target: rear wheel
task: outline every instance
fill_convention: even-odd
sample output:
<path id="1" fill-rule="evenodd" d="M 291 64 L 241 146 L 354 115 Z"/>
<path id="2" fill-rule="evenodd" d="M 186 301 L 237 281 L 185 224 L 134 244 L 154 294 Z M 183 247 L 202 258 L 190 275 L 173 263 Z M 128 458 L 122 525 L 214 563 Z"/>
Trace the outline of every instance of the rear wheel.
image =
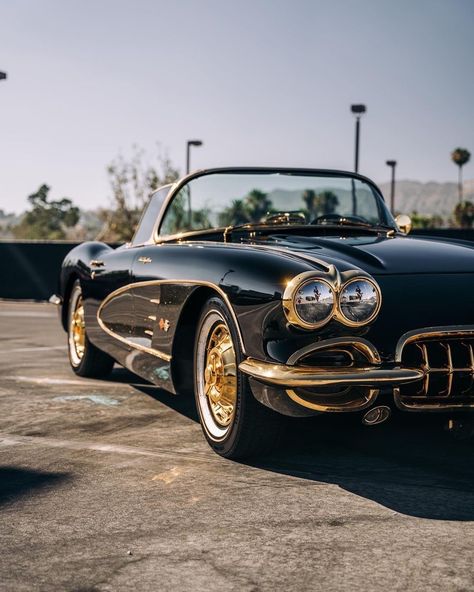
<path id="1" fill-rule="evenodd" d="M 264 454 L 276 446 L 282 418 L 274 412 L 260 404 L 252 394 L 246 377 L 237 368 L 243 357 L 235 324 L 223 301 L 218 298 L 211 298 L 203 308 L 198 325 L 195 344 L 194 377 L 196 403 L 204 435 L 212 448 L 222 456 L 235 459 Z"/>
<path id="2" fill-rule="evenodd" d="M 85 324 L 84 305 L 81 286 L 79 280 L 76 280 L 72 288 L 68 305 L 68 351 L 70 363 L 73 370 L 77 375 L 85 377 L 103 377 L 110 373 L 114 364 L 114 360 L 109 356 L 94 346 L 88 339 Z"/>

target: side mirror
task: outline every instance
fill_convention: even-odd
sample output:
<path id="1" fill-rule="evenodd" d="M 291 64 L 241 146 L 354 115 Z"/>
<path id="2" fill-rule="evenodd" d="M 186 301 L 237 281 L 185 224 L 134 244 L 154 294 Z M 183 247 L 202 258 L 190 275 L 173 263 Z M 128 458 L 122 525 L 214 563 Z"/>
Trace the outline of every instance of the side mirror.
<path id="1" fill-rule="evenodd" d="M 400 231 L 404 234 L 409 234 L 412 228 L 412 222 L 411 217 L 405 214 L 400 214 L 396 216 L 395 221 Z"/>

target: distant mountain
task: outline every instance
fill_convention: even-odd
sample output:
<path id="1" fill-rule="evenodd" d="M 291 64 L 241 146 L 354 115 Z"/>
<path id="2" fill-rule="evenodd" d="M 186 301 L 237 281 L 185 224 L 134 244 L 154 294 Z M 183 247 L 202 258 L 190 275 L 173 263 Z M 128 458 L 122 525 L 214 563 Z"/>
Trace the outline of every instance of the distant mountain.
<path id="1" fill-rule="evenodd" d="M 418 181 L 406 180 L 396 181 L 395 200 L 395 211 L 410 214 L 411 212 L 416 211 L 421 214 L 430 215 L 436 214 L 448 219 L 452 213 L 454 208 L 458 201 L 457 183 L 449 182 L 443 183 L 431 182 L 423 183 Z M 474 202 L 474 179 L 466 180 L 463 184 L 463 190 L 464 198 Z M 390 183 L 383 183 L 379 185 L 388 205 L 390 200 Z"/>
<path id="2" fill-rule="evenodd" d="M 396 181 L 395 208 L 398 213 L 410 214 L 415 211 L 419 214 L 426 215 L 431 215 L 435 214 L 441 216 L 447 224 L 458 201 L 458 190 L 457 183 L 451 182 L 442 183 L 434 182 L 423 183 L 418 181 L 408 180 Z M 291 204 L 295 204 L 299 202 L 300 191 L 292 191 L 277 189 L 268 194 L 273 203 L 274 209 L 283 210 Z M 463 198 L 474 202 L 474 179 L 463 182 Z M 387 204 L 390 205 L 390 183 L 379 184 Z M 348 191 L 338 190 L 338 194 L 342 201 L 341 205 L 347 205 L 350 201 L 350 195 Z M 322 191 L 324 187 L 317 187 Z"/>

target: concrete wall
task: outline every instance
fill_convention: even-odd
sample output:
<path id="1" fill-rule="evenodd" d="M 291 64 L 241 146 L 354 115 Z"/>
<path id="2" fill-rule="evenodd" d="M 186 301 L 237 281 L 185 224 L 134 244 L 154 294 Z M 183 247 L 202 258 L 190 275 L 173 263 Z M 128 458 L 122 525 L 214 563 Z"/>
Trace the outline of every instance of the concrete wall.
<path id="1" fill-rule="evenodd" d="M 62 241 L 49 242 L 43 241 L 0 241 L 0 298 L 11 299 L 48 300 L 51 295 L 57 291 L 58 277 L 61 264 L 66 254 L 79 243 Z M 474 230 L 439 229 L 435 230 L 413 230 L 412 235 L 439 236 L 448 239 L 458 239 L 474 241 Z"/>
<path id="2" fill-rule="evenodd" d="M 56 241 L 52 242 L 40 241 L 0 241 L 0 298 L 19 299 L 48 300 L 51 295 L 57 291 L 58 277 L 62 261 L 67 253 L 79 243 Z"/>

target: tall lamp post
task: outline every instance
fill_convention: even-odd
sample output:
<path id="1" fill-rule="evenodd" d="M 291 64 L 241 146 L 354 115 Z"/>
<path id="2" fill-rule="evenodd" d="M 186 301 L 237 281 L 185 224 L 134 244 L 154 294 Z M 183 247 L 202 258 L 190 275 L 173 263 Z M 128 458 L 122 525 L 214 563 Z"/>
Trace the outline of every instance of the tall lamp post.
<path id="1" fill-rule="evenodd" d="M 189 174 L 190 170 L 190 152 L 191 146 L 196 146 L 196 147 L 204 145 L 202 144 L 204 143 L 200 140 L 189 140 L 187 141 L 186 150 L 186 174 Z"/>
<path id="2" fill-rule="evenodd" d="M 351 107 L 351 112 L 355 115 L 356 119 L 355 132 L 355 162 L 354 169 L 357 174 L 359 167 L 359 151 L 360 129 L 360 119 L 362 115 L 366 112 L 366 106 L 363 104 L 352 104 Z"/>
<path id="3" fill-rule="evenodd" d="M 397 161 L 393 160 L 387 160 L 386 163 L 387 166 L 391 167 L 391 186 L 390 203 L 390 207 L 392 214 L 395 214 L 395 171 L 397 163 Z"/>

